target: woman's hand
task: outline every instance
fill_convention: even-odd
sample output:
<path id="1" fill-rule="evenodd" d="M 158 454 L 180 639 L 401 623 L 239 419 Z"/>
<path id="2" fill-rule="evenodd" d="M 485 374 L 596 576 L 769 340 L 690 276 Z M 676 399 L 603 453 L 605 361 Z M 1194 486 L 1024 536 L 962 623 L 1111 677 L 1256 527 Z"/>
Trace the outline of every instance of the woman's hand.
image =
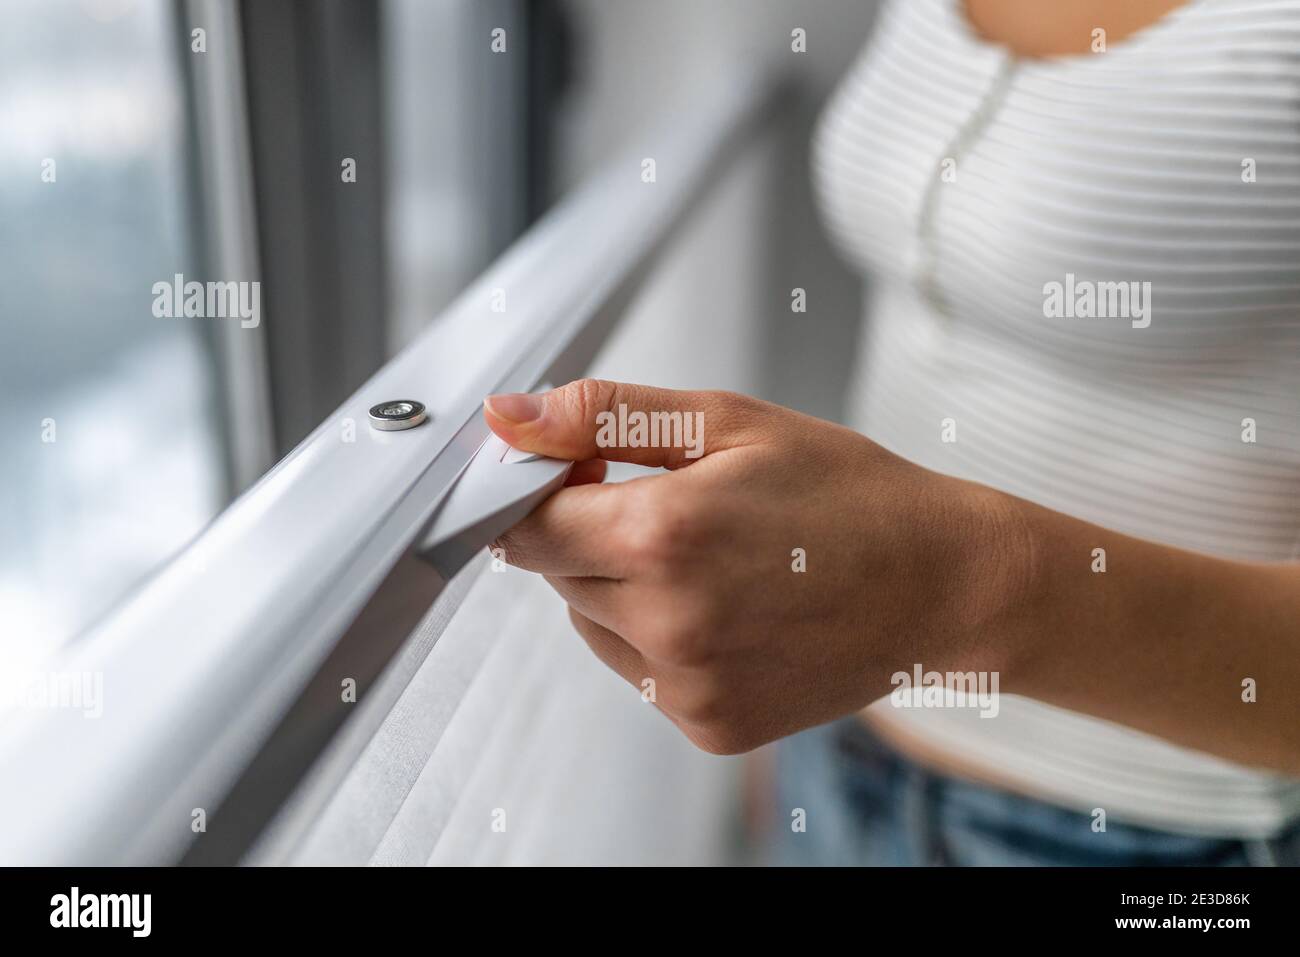
<path id="1" fill-rule="evenodd" d="M 496 396 L 486 402 L 486 420 L 497 434 L 517 448 L 577 461 L 570 483 L 497 542 L 505 562 L 543 574 L 569 605 L 575 626 L 601 660 L 652 699 L 696 745 L 715 753 L 735 753 L 859 709 L 890 691 L 890 675 L 899 670 L 1002 670 L 1010 650 L 993 640 L 996 620 L 1023 590 L 1029 551 L 1007 496 L 913 466 L 849 429 L 742 396 L 718 392 L 684 392 L 583 379 L 541 396 Z M 632 447 L 638 413 L 676 414 L 657 447 Z M 665 467 L 667 473 L 604 486 L 605 459 Z M 629 429 L 618 446 L 620 412 Z"/>

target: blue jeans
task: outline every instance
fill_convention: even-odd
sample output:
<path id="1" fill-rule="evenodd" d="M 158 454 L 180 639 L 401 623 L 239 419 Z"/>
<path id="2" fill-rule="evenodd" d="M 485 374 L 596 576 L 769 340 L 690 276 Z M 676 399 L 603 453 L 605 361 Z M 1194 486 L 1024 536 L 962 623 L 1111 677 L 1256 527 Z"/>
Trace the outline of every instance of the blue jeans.
<path id="1" fill-rule="evenodd" d="M 1300 865 L 1300 821 L 1268 841 L 1186 836 L 1107 820 L 1105 832 L 1093 832 L 1091 816 L 1028 798 L 932 773 L 892 750 L 857 719 L 848 719 L 784 739 L 777 747 L 778 776 L 775 863 L 790 865 L 1112 866 L 1249 865 Z M 806 812 L 806 831 L 792 829 L 799 807 Z"/>

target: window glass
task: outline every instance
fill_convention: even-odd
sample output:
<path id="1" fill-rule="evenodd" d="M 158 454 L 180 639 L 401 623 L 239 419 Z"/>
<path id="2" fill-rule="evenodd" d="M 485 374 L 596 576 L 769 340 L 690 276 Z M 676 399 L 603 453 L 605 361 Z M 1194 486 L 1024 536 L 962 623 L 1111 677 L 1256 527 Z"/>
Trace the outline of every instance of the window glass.
<path id="1" fill-rule="evenodd" d="M 385 93 L 386 219 L 390 299 L 389 340 L 395 351 L 408 342 L 527 226 L 525 182 L 526 142 L 525 131 L 525 26 L 518 0 L 383 0 L 382 62 Z"/>
<path id="2" fill-rule="evenodd" d="M 185 91 L 180 57 L 191 54 L 170 5 L 162 0 L 0 0 L 0 364 L 0 669 L 18 667 L 79 632 L 199 531 L 222 505 L 226 495 L 208 319 L 155 318 L 153 285 L 179 273 L 200 278 L 191 237 Z"/>

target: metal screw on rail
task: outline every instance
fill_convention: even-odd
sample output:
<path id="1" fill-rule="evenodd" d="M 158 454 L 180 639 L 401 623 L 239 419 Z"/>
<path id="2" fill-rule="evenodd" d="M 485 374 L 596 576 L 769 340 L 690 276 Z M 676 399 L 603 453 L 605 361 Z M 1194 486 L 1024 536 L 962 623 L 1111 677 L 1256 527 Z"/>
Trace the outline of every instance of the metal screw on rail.
<path id="1" fill-rule="evenodd" d="M 414 400 L 401 399 L 384 402 L 369 408 L 369 418 L 371 427 L 383 431 L 399 431 L 414 428 L 427 420 L 426 405 Z"/>

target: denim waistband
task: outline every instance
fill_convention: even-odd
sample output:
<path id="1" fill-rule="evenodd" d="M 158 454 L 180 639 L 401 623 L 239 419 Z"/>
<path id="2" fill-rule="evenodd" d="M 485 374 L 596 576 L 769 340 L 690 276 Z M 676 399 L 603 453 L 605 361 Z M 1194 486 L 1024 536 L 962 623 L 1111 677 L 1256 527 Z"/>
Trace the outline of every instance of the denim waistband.
<path id="1" fill-rule="evenodd" d="M 803 821 L 803 830 L 793 828 L 777 842 L 778 858 L 786 863 L 907 865 L 1166 866 L 1197 865 L 1300 865 L 1300 821 L 1275 838 L 1264 841 L 1178 834 L 1107 819 L 1102 808 L 1089 815 L 1025 796 L 935 773 L 894 750 L 855 718 L 794 735 L 778 745 L 778 828 L 793 819 Z"/>

